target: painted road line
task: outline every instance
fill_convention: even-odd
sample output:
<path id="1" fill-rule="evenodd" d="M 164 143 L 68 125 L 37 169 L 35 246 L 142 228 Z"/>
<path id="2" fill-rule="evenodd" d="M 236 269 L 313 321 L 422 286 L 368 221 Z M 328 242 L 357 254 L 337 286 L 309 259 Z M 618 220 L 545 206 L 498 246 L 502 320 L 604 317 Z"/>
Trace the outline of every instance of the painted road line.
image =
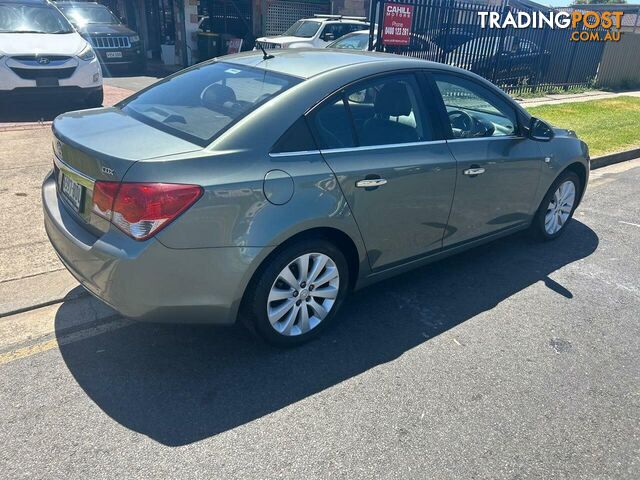
<path id="1" fill-rule="evenodd" d="M 31 345 L 13 350 L 0 354 L 0 366 L 14 361 L 26 358 L 66 345 L 125 327 L 133 323 L 129 320 L 120 318 L 91 328 L 78 331 L 72 333 Z"/>
<path id="2" fill-rule="evenodd" d="M 127 325 L 131 321 L 124 320 L 112 309 L 92 297 L 84 297 L 78 299 L 44 307 L 0 319 L 0 365 L 15 360 L 26 357 L 55 348 L 59 345 L 68 343 L 100 334 Z"/>

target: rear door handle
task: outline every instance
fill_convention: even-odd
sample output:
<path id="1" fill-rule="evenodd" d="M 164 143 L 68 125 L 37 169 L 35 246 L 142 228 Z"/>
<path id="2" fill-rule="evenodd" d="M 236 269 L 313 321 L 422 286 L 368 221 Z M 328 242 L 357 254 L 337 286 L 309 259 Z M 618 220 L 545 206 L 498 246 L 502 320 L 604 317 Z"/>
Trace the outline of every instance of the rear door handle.
<path id="1" fill-rule="evenodd" d="M 370 179 L 360 180 L 356 182 L 356 187 L 363 188 L 368 188 L 379 187 L 385 185 L 387 182 L 387 180 L 382 178 L 379 178 L 375 179 Z"/>
<path id="2" fill-rule="evenodd" d="M 486 169 L 478 167 L 480 168 L 471 168 L 464 170 L 463 174 L 470 176 L 474 176 L 479 175 L 485 173 L 485 170 Z"/>

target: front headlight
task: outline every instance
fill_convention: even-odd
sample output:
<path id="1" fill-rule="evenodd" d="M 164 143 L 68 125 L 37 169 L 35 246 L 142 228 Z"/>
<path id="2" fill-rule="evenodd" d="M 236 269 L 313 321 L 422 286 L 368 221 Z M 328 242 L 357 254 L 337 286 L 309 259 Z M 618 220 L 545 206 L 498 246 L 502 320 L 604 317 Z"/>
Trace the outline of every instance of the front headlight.
<path id="1" fill-rule="evenodd" d="M 141 40 L 140 39 L 139 35 L 137 35 L 129 37 L 129 41 L 132 43 L 137 43 Z"/>
<path id="2" fill-rule="evenodd" d="M 93 60 L 96 56 L 94 51 L 91 46 L 87 44 L 78 56 L 80 59 L 85 61 L 89 61 Z"/>

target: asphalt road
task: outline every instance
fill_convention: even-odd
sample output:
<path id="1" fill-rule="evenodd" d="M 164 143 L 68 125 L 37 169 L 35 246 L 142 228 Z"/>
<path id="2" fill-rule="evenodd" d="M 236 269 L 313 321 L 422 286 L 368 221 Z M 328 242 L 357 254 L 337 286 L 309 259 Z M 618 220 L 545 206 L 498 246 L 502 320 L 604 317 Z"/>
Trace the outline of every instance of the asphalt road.
<path id="1" fill-rule="evenodd" d="M 563 237 L 552 243 L 534 243 L 521 233 L 358 292 L 344 307 L 341 323 L 316 342 L 285 352 L 265 346 L 238 328 L 224 329 L 131 323 L 73 289 L 65 302 L 0 319 L 0 478 L 373 478 L 630 478 L 640 478 L 640 194 L 640 160 L 594 171 L 587 197 Z M 0 200 L 14 207 L 1 218 L 6 229 L 29 208 L 25 200 L 37 195 L 30 179 L 25 185 L 5 164 Z M 15 255 L 4 254 L 4 261 L 23 261 L 27 267 L 55 272 L 55 260 L 36 250 L 25 249 L 15 240 Z M 39 226 L 23 220 L 6 241 L 27 231 L 27 237 L 42 235 Z M 16 266 L 5 267 L 6 278 L 16 277 Z M 44 163 L 33 160 L 33 169 L 44 169 Z M 27 164 L 20 175 L 32 178 Z"/>

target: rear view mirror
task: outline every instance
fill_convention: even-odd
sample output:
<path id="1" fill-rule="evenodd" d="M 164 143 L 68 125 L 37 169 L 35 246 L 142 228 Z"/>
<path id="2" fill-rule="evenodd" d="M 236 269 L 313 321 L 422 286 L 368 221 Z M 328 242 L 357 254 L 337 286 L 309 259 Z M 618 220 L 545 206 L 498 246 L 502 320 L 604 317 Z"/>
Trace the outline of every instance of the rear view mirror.
<path id="1" fill-rule="evenodd" d="M 528 133 L 529 138 L 533 140 L 540 141 L 550 141 L 554 137 L 554 133 L 552 127 L 545 122 L 535 117 L 532 117 L 529 124 Z"/>
<path id="2" fill-rule="evenodd" d="M 324 41 L 329 42 L 335 40 L 335 35 L 333 34 L 334 33 L 328 32 L 324 34 Z"/>

